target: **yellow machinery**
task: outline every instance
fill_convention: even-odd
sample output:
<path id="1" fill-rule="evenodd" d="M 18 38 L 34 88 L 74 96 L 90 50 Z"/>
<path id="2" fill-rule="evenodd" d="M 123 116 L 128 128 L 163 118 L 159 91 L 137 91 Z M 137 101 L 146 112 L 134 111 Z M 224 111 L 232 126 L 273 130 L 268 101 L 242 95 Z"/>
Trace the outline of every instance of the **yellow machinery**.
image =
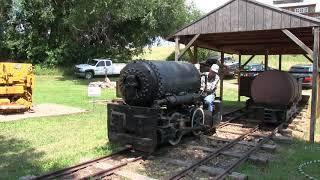
<path id="1" fill-rule="evenodd" d="M 32 105 L 32 94 L 34 86 L 34 79 L 32 66 L 31 64 L 17 63 L 7 63 L 0 62 L 0 113 L 19 112 L 26 111 L 30 109 Z"/>

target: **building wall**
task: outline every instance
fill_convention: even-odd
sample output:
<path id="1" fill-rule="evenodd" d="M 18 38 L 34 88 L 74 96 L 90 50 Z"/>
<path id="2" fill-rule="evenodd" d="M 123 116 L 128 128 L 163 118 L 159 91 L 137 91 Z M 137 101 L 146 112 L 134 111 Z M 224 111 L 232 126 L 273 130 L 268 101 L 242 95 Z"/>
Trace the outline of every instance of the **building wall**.
<path id="1" fill-rule="evenodd" d="M 300 13 L 314 13 L 316 8 L 316 5 L 304 5 L 306 6 L 301 6 L 287 7 L 283 7 L 283 9 L 284 9 L 295 12 Z"/>

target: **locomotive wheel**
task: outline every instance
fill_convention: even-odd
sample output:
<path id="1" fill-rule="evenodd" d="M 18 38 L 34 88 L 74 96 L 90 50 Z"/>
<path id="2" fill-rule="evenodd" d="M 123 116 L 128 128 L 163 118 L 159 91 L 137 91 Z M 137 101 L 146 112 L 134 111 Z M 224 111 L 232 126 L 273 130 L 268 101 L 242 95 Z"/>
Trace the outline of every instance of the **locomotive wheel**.
<path id="1" fill-rule="evenodd" d="M 174 146 L 175 145 L 179 144 L 179 142 L 180 142 L 183 135 L 179 130 L 176 130 L 175 135 L 175 137 L 171 139 L 168 140 L 169 143 Z"/>
<path id="2" fill-rule="evenodd" d="M 193 113 L 191 121 L 191 126 L 192 128 L 196 128 L 204 125 L 204 123 L 205 117 L 204 112 L 202 108 L 197 108 Z M 196 136 L 200 135 L 201 134 L 201 130 L 193 130 L 192 133 Z"/>

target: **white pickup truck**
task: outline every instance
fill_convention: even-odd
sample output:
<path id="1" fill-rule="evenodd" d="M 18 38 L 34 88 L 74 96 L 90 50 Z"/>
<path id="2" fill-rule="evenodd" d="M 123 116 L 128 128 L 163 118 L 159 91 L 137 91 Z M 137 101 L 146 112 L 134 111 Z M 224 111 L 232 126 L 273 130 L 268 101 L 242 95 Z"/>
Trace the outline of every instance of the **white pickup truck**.
<path id="1" fill-rule="evenodd" d="M 86 78 L 87 79 L 91 79 L 96 75 L 119 75 L 121 70 L 123 69 L 126 64 L 124 63 L 113 63 L 112 60 L 108 59 L 92 59 L 94 60 L 90 60 L 87 64 L 80 64 L 75 66 L 74 71 L 75 75 Z"/>

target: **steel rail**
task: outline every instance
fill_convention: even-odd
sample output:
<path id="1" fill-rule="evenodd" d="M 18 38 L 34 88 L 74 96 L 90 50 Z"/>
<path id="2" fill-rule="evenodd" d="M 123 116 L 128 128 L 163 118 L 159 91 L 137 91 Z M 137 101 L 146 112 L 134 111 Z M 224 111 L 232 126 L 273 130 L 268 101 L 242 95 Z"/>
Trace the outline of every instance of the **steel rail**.
<path id="1" fill-rule="evenodd" d="M 245 109 L 247 107 L 240 107 L 242 108 L 238 108 L 230 112 L 224 113 L 223 116 L 229 116 L 230 115 L 238 112 Z"/>
<path id="2" fill-rule="evenodd" d="M 200 160 L 196 162 L 184 169 L 180 171 L 174 175 L 166 179 L 171 180 L 177 180 L 182 178 L 188 173 L 191 171 L 195 170 L 195 169 L 211 160 L 216 157 L 220 155 L 222 151 L 229 149 L 231 147 L 236 144 L 247 136 L 258 130 L 259 125 L 258 127 L 258 125 L 252 129 L 248 132 L 242 135 L 230 142 L 223 146 L 211 153 L 207 156 Z"/>
<path id="3" fill-rule="evenodd" d="M 125 161 L 115 165 L 114 166 L 104 170 L 100 171 L 88 176 L 81 178 L 81 180 L 92 179 L 99 179 L 103 178 L 107 176 L 109 176 L 114 173 L 114 171 L 120 168 L 125 166 L 129 163 L 137 161 L 143 159 L 143 156 L 138 156 L 138 157 Z"/>
<path id="4" fill-rule="evenodd" d="M 246 115 L 247 113 L 248 112 L 243 112 L 245 113 L 242 113 L 236 116 L 232 117 L 226 121 L 224 121 L 218 125 L 218 128 L 221 128 L 229 125 L 229 123 L 242 117 Z"/>
<path id="5" fill-rule="evenodd" d="M 252 148 L 246 153 L 241 157 L 233 164 L 229 167 L 222 173 L 214 178 L 216 180 L 220 180 L 226 178 L 229 173 L 234 169 L 240 165 L 242 163 L 248 159 L 250 155 L 257 151 L 259 148 L 269 140 L 271 139 L 273 135 L 274 135 L 281 129 L 284 124 L 281 124 L 275 128 L 272 132 L 261 140 L 257 145 Z"/>
<path id="6" fill-rule="evenodd" d="M 63 169 L 59 170 L 43 175 L 34 178 L 31 180 L 40 180 L 47 179 L 45 180 L 52 179 L 56 179 L 62 176 L 68 175 L 85 168 L 89 166 L 102 160 L 110 159 L 112 157 L 119 154 L 132 150 L 132 147 L 125 147 L 109 155 L 105 156 L 92 160 L 86 162 L 73 166 Z"/>

